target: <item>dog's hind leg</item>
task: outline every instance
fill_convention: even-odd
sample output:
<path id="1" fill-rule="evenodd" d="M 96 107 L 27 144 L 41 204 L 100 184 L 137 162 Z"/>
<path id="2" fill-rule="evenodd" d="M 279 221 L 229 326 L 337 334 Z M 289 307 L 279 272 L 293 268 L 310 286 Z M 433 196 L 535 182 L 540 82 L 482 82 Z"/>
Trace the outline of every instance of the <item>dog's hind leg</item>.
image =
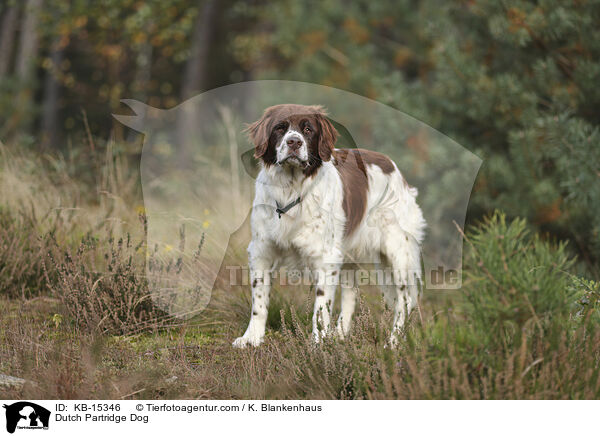
<path id="1" fill-rule="evenodd" d="M 313 338 L 315 342 L 320 342 L 321 338 L 330 332 L 331 313 L 332 313 L 336 289 L 339 282 L 339 275 L 341 264 L 341 256 L 329 256 L 327 262 L 322 261 L 314 263 L 315 267 L 312 272 L 315 274 L 315 303 L 313 317 Z"/>
<path id="2" fill-rule="evenodd" d="M 337 324 L 337 330 L 338 336 L 342 338 L 346 336 L 350 329 L 352 317 L 355 309 L 357 292 L 357 288 L 354 286 L 352 278 L 348 274 L 343 271 L 340 278 L 341 296 L 341 312 Z"/>
<path id="3" fill-rule="evenodd" d="M 394 318 L 390 342 L 393 347 L 397 344 L 398 335 L 401 333 L 406 320 L 413 309 L 417 307 L 421 274 L 421 255 L 418 241 L 410 234 L 397 225 L 394 230 L 388 233 L 389 236 L 382 245 L 382 250 L 392 267 L 395 293 L 393 302 Z"/>
<path id="4" fill-rule="evenodd" d="M 380 290 L 382 294 L 386 308 L 393 310 L 397 299 L 396 292 L 396 286 L 394 285 L 393 266 L 385 255 L 384 253 L 380 253 L 380 262 L 373 264 L 377 273 L 377 281 L 375 284 Z"/>

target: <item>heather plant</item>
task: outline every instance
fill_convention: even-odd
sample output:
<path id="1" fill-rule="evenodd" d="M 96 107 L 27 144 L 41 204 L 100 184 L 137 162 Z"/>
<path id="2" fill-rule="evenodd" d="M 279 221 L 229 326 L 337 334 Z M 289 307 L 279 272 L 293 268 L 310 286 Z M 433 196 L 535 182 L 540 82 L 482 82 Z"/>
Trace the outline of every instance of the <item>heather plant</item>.
<path id="1" fill-rule="evenodd" d="M 91 333 L 130 334 L 162 326 L 171 318 L 154 306 L 143 272 L 145 258 L 139 249 L 146 246 L 141 242 L 134 246 L 129 236 L 117 239 L 110 237 L 104 242 L 88 234 L 75 250 L 68 249 L 62 253 L 60 247 L 56 246 L 45 267 L 46 271 L 56 271 L 58 276 L 57 281 L 47 280 L 51 293 L 62 302 L 62 308 L 78 328 Z"/>

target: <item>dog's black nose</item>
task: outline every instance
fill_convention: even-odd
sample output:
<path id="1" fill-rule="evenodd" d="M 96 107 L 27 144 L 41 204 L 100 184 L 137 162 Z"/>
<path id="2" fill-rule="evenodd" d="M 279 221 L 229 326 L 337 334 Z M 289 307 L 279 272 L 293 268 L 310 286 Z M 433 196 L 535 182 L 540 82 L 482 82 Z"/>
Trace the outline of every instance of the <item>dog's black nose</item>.
<path id="1" fill-rule="evenodd" d="M 294 136 L 295 137 L 290 137 L 286 142 L 290 150 L 295 151 L 299 149 L 302 144 L 302 142 L 301 138 Z"/>

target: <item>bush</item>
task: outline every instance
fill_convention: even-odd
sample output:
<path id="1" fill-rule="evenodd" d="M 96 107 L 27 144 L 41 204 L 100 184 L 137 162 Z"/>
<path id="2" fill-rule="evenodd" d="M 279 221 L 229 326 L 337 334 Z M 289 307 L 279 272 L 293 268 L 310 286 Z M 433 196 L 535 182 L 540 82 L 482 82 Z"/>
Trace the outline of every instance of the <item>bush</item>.
<path id="1" fill-rule="evenodd" d="M 578 294 L 582 294 L 578 301 L 579 310 L 577 313 L 578 319 L 584 324 L 590 321 L 597 324 L 600 320 L 600 282 L 594 281 L 579 277 L 572 276 L 571 288 Z"/>
<path id="2" fill-rule="evenodd" d="M 553 323 L 566 323 L 575 311 L 577 298 L 581 296 L 581 290 L 570 285 L 571 278 L 567 271 L 575 261 L 567 254 L 564 243 L 553 244 L 543 240 L 537 235 L 530 235 L 525 221 L 519 218 L 507 224 L 504 214 L 496 212 L 467 236 L 468 248 L 465 264 L 467 281 L 464 288 L 465 303 L 463 309 L 464 315 L 482 340 L 488 343 L 499 343 L 510 345 L 520 341 L 520 333 L 525 328 L 537 328 L 545 330 Z"/>

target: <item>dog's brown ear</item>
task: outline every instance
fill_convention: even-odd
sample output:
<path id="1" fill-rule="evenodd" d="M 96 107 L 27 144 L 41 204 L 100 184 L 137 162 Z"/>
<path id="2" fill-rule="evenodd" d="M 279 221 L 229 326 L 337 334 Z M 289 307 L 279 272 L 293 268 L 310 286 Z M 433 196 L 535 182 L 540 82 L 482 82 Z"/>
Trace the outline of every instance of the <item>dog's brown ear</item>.
<path id="1" fill-rule="evenodd" d="M 270 133 L 270 116 L 266 110 L 260 119 L 251 124 L 246 127 L 245 131 L 255 147 L 254 157 L 258 159 L 264 156 L 267 150 Z"/>
<path id="2" fill-rule="evenodd" d="M 329 161 L 333 152 L 334 148 L 336 142 L 338 137 L 338 133 L 334 126 L 324 114 L 317 114 L 317 121 L 319 125 L 320 134 L 318 148 L 318 152 L 320 157 L 322 161 Z"/>

